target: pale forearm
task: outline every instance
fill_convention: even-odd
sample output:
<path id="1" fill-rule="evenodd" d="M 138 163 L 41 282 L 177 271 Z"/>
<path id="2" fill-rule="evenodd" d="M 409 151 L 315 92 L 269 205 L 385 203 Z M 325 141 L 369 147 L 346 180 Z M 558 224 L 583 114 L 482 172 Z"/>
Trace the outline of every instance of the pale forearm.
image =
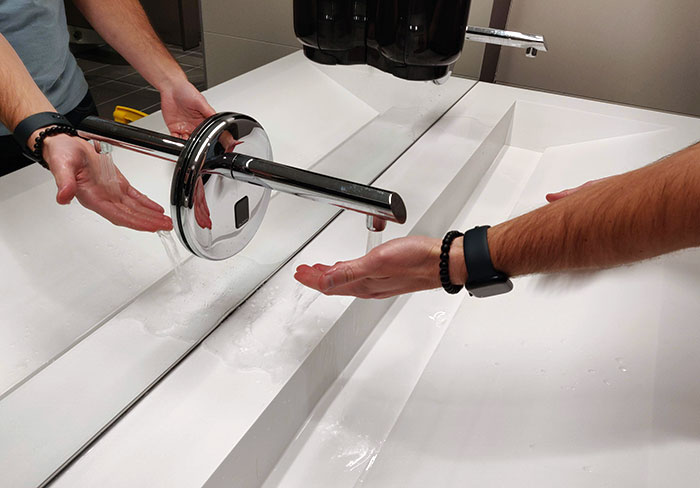
<path id="1" fill-rule="evenodd" d="M 0 120 L 9 130 L 13 130 L 25 118 L 36 113 L 56 110 L 37 86 L 26 69 L 24 65 L 8 41 L 0 35 L 0 86 Z"/>
<path id="2" fill-rule="evenodd" d="M 512 276 L 534 273 L 610 267 L 649 258 L 688 247 L 700 246 L 700 145 L 695 145 L 647 167 L 607 179 L 539 209 L 489 229 L 489 245 L 494 266 Z"/>
<path id="3" fill-rule="evenodd" d="M 74 2 L 91 24 L 109 44 L 113 47 L 152 85 L 159 90 L 163 91 L 173 85 L 187 80 L 185 74 L 155 33 L 143 9 L 137 0 L 74 0 Z"/>

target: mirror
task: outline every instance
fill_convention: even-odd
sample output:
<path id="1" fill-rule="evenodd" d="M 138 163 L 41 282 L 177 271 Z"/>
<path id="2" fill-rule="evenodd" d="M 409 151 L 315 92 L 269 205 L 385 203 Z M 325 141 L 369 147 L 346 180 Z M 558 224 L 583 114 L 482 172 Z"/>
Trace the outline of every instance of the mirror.
<path id="1" fill-rule="evenodd" d="M 49 173 L 35 165 L 0 179 L 0 258 L 3 264 L 0 354 L 0 470 L 9 486 L 36 486 L 46 481 L 184 357 L 239 304 L 300 249 L 339 212 L 336 208 L 273 191 L 259 230 L 243 251 L 231 259 L 215 262 L 194 257 L 169 235 L 163 237 L 117 228 L 75 203 L 63 208 L 54 203 L 55 186 Z M 472 81 L 454 77 L 441 86 L 428 82 L 407 82 L 365 66 L 341 67 L 315 65 L 298 52 L 207 90 L 205 95 L 217 111 L 235 111 L 253 115 L 265 129 L 278 162 L 369 185 L 474 85 Z M 134 186 L 167 208 L 174 163 L 116 148 L 112 154 L 117 165 Z M 156 114 L 136 123 L 145 128 L 165 132 L 163 119 Z"/>

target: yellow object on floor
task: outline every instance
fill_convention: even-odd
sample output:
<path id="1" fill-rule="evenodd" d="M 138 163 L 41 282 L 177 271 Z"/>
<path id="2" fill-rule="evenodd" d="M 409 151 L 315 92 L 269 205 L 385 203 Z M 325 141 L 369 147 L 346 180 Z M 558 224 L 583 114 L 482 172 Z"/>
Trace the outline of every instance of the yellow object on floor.
<path id="1" fill-rule="evenodd" d="M 128 124 L 142 118 L 147 116 L 147 114 L 138 110 L 127 107 L 117 105 L 113 113 L 113 117 L 114 121 L 125 124 Z"/>

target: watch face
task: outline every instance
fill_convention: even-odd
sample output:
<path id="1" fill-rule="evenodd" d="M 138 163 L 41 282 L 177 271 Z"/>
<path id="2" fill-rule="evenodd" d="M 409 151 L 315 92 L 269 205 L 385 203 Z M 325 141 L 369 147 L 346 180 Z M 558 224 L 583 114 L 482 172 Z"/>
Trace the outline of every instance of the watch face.
<path id="1" fill-rule="evenodd" d="M 510 278 L 505 281 L 493 282 L 485 283 L 481 285 L 476 285 L 469 288 L 468 291 L 471 296 L 482 298 L 493 296 L 509 292 L 514 288 Z"/>

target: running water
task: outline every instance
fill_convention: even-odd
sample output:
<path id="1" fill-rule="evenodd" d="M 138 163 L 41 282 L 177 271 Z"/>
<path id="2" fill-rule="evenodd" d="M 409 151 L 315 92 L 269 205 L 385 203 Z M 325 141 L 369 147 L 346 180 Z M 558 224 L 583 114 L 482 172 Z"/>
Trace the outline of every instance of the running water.
<path id="1" fill-rule="evenodd" d="M 180 289 L 183 293 L 189 290 L 187 283 L 183 275 L 181 263 L 183 261 L 171 232 L 159 231 L 157 233 L 173 268 L 174 273 Z"/>
<path id="2" fill-rule="evenodd" d="M 111 196 L 117 196 L 121 194 L 120 182 L 119 179 L 116 166 L 114 164 L 112 156 L 112 147 L 109 143 L 99 142 L 98 164 L 97 171 L 97 178 L 102 187 L 106 188 L 108 192 Z"/>
<path id="3" fill-rule="evenodd" d="M 382 233 L 379 231 L 369 231 L 367 240 L 366 251 L 368 253 L 374 248 L 378 246 L 382 243 Z"/>

